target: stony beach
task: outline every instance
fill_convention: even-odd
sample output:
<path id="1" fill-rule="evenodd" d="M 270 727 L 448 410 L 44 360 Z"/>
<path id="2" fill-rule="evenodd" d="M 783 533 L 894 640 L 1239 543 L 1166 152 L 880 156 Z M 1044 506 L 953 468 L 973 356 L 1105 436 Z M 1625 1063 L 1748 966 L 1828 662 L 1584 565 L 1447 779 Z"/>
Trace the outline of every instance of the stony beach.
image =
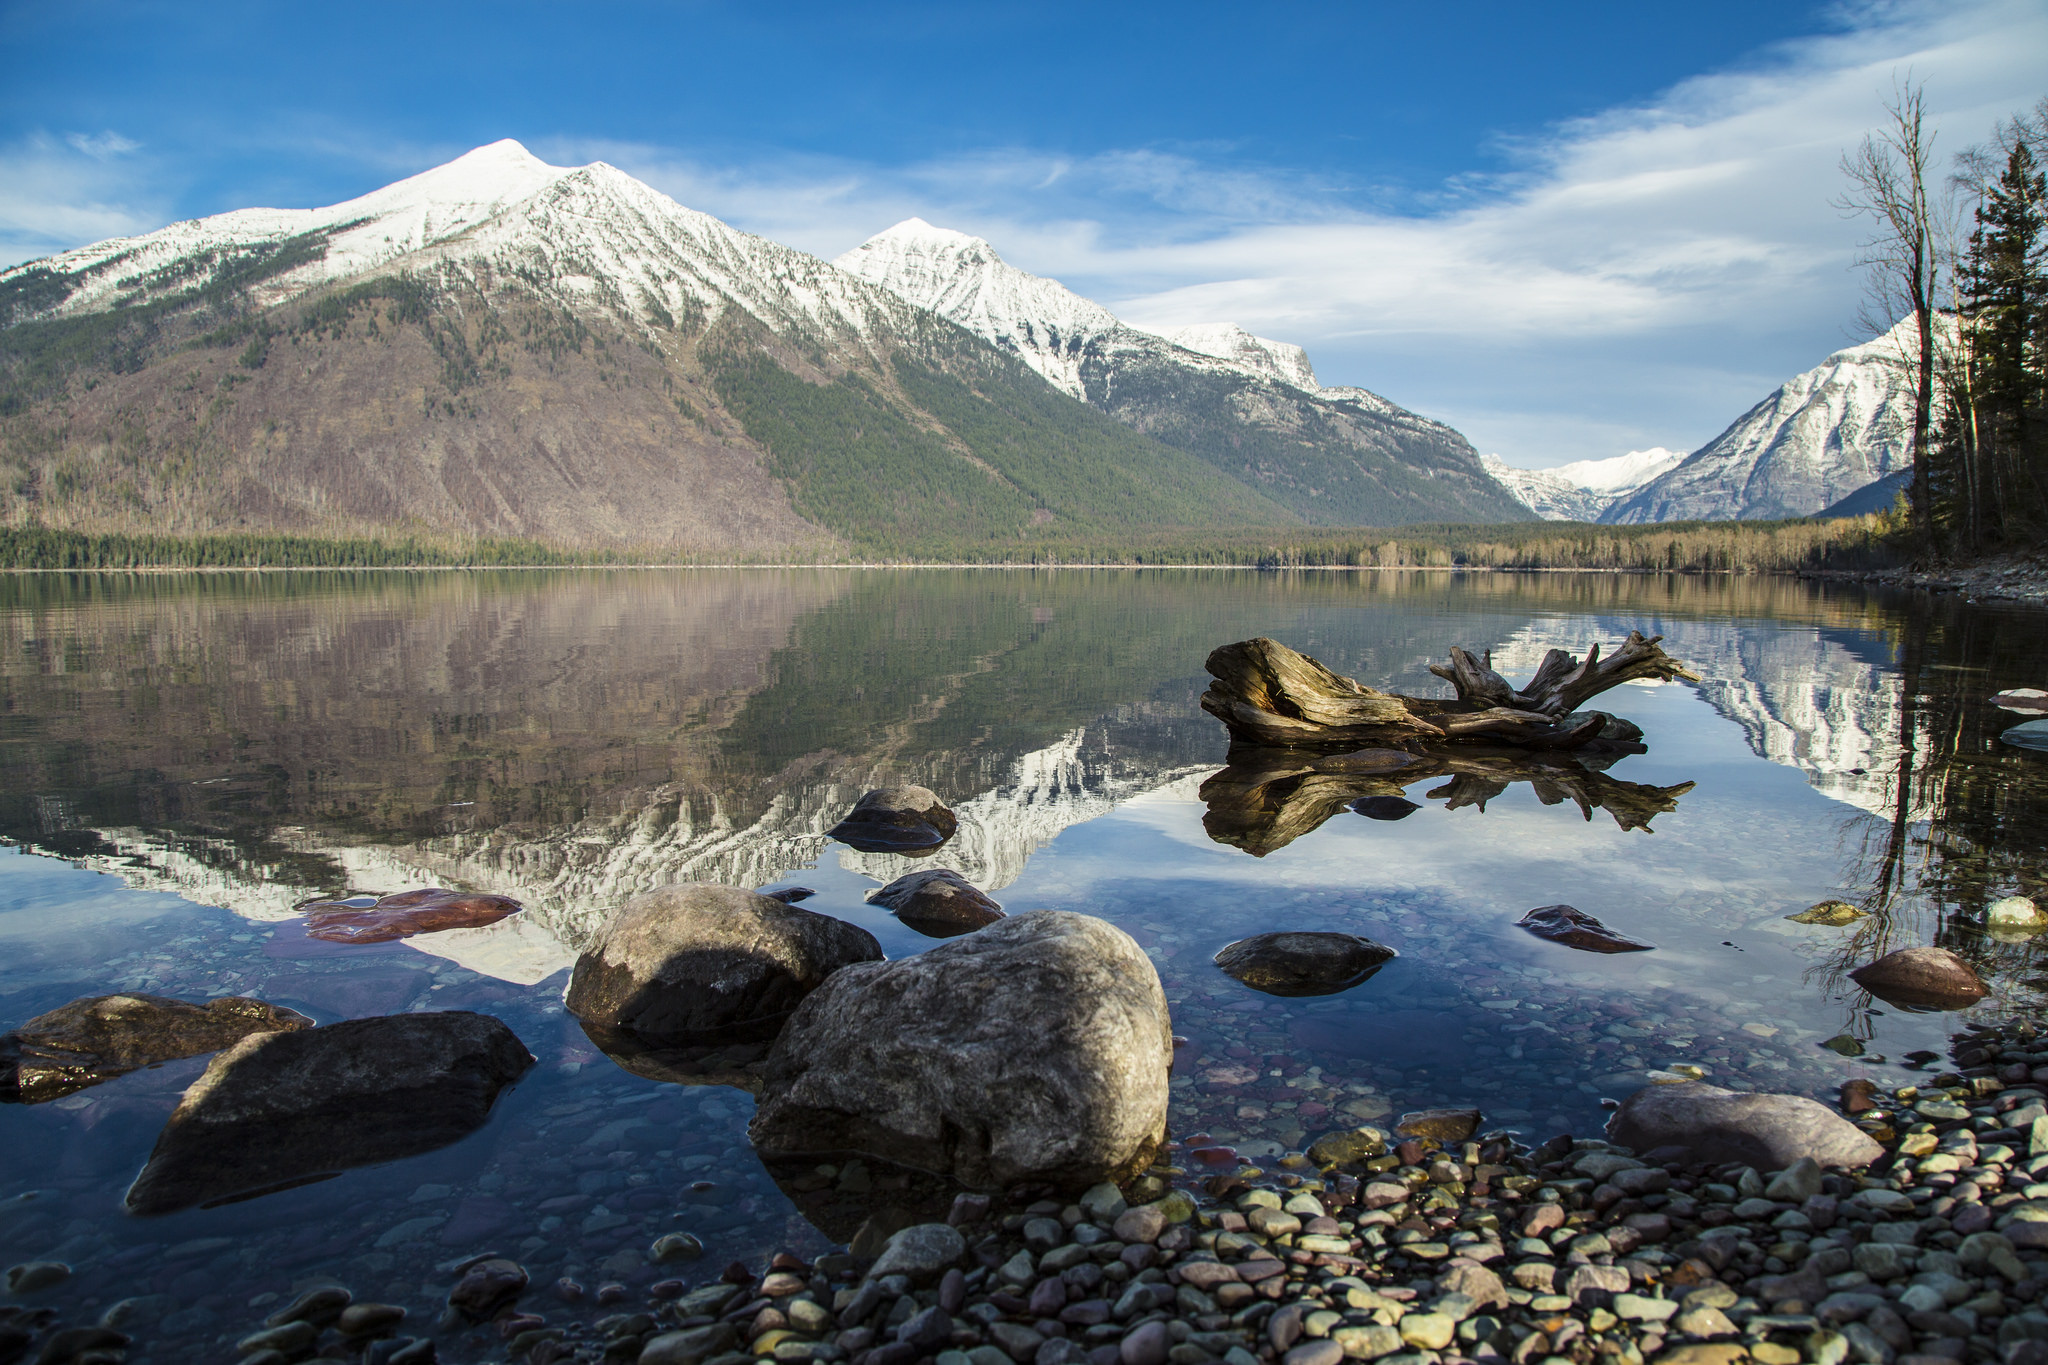
<path id="1" fill-rule="evenodd" d="M 1922 1061 L 1916 1084 L 1891 1090 L 1851 1081 L 1837 1106 L 1884 1149 L 1864 1170 L 1826 1172 L 1807 1160 L 1775 1172 L 1739 1164 L 1653 1164 L 1601 1139 L 1554 1137 L 1531 1150 L 1506 1133 L 1456 1134 L 1471 1118 L 1444 1112 L 1410 1123 L 1417 1136 L 1354 1129 L 1272 1162 L 1208 1174 L 1183 1151 L 1131 1183 L 1016 1208 L 961 1194 L 946 1218 L 879 1236 L 890 1215 L 881 1211 L 846 1250 L 731 1267 L 702 1283 L 678 1276 L 647 1284 L 551 1282 L 500 1256 L 446 1264 L 447 1308 L 437 1322 L 326 1284 L 286 1302 L 277 1289 L 253 1283 L 247 1323 L 218 1337 L 214 1355 L 255 1365 L 328 1360 L 376 1365 L 433 1360 L 741 1365 L 760 1358 L 884 1365 L 1235 1365 L 1335 1365 L 1344 1358 L 1414 1365 L 1507 1358 L 1519 1365 L 1614 1362 L 1916 1365 L 1997 1360 L 2022 1365 L 2048 1360 L 2048 1182 L 2048 1034 L 2022 1023 L 1958 1034 L 1950 1059 Z M 0 1312 L 0 1361 L 114 1363 L 149 1346 L 120 1303 L 94 1323 L 66 1319 L 60 1267 L 29 1262 L 8 1269 L 9 1305 Z M 650 1265 L 689 1247 L 649 1247 Z"/>

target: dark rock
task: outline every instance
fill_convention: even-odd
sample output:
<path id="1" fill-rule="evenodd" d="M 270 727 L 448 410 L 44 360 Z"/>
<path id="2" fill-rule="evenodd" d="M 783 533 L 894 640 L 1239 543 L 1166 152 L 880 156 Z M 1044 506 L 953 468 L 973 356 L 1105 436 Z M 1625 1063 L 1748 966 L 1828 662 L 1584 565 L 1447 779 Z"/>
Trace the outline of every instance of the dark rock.
<path id="1" fill-rule="evenodd" d="M 1988 988 L 1975 971 L 1955 953 L 1938 947 L 1918 947 L 1898 950 L 1849 973 L 1850 977 L 1873 995 L 1895 1007 L 1913 1010 L 1951 1010 L 1965 1008 L 1988 995 Z"/>
<path id="2" fill-rule="evenodd" d="M 37 1365 L 57 1365 L 93 1351 L 121 1351 L 131 1340 L 126 1334 L 102 1326 L 86 1326 L 60 1330 L 45 1339 L 37 1356 Z"/>
<path id="3" fill-rule="evenodd" d="M 761 1083 L 761 1067 L 771 1046 L 770 1039 L 735 1040 L 713 1037 L 708 1041 L 688 1036 L 647 1035 L 579 1020 L 584 1033 L 613 1063 L 629 1073 L 667 1084 L 728 1086 L 757 1094 Z"/>
<path id="4" fill-rule="evenodd" d="M 474 1322 L 486 1321 L 514 1302 L 529 1284 L 529 1277 L 523 1267 L 508 1259 L 494 1257 L 479 1262 L 467 1268 L 448 1296 L 448 1305 Z"/>
<path id="5" fill-rule="evenodd" d="M 763 890 L 759 893 L 772 899 L 781 901 L 786 904 L 795 904 L 812 897 L 818 893 L 812 888 L 798 886 L 773 890 Z"/>
<path id="6" fill-rule="evenodd" d="M 930 937 L 953 937 L 976 930 L 1005 917 L 1000 905 L 967 882 L 957 871 L 941 868 L 907 874 L 868 894 L 866 901 L 892 910 L 904 924 Z"/>
<path id="7" fill-rule="evenodd" d="M 145 1066 L 220 1050 L 256 1033 L 307 1029 L 314 1021 L 294 1011 L 246 997 L 225 997 L 200 1005 L 155 995 L 117 994 L 80 999 L 34 1018 L 0 1038 L 0 1101 L 42 1103 Z"/>
<path id="8" fill-rule="evenodd" d="M 1696 1081 L 1648 1086 L 1627 1097 L 1605 1127 L 1615 1143 L 1641 1152 L 1668 1146 L 1685 1148 L 1685 1163 L 1741 1163 L 1762 1170 L 1781 1170 L 1808 1156 L 1823 1167 L 1848 1168 L 1865 1166 L 1883 1153 L 1883 1148 L 1853 1125 L 1814 1100 L 1790 1095 L 1737 1093 Z"/>
<path id="9" fill-rule="evenodd" d="M 273 1313 L 265 1319 L 266 1326 L 275 1327 L 304 1321 L 321 1327 L 335 1322 L 351 1304 L 352 1296 L 348 1289 L 330 1286 L 313 1289 L 300 1295 L 284 1308 Z"/>
<path id="10" fill-rule="evenodd" d="M 1348 809 L 1366 818 L 1378 821 L 1398 821 L 1406 818 L 1421 807 L 1419 804 L 1401 797 L 1378 795 L 1358 798 L 1348 804 Z"/>
<path id="11" fill-rule="evenodd" d="M 845 819 L 828 831 L 828 835 L 862 852 L 889 853 L 918 856 L 939 847 L 957 831 L 957 819 L 930 789 L 918 786 L 899 786 L 873 790 L 863 795 Z"/>
<path id="12" fill-rule="evenodd" d="M 1255 990 L 1278 996 L 1296 997 L 1332 994 L 1360 984 L 1398 954 L 1390 948 L 1363 937 L 1335 932 L 1274 932 L 1254 936 L 1229 944 L 1213 958 L 1222 971 Z"/>
<path id="13" fill-rule="evenodd" d="M 498 1093 L 525 1073 L 534 1060 L 512 1032 L 497 1019 L 467 1012 L 426 1012 L 344 1022 L 295 1032 L 255 1034 L 219 1055 L 182 1097 L 126 1198 L 130 1211 L 147 1215 L 244 1198 L 314 1180 L 354 1167 L 411 1156 L 445 1146 L 482 1126 Z"/>
<path id="14" fill-rule="evenodd" d="M 1653 950 L 1655 945 L 1631 938 L 1606 926 L 1596 918 L 1566 904 L 1532 908 L 1517 924 L 1543 939 L 1581 950 L 1604 953 L 1618 953 Z"/>
<path id="15" fill-rule="evenodd" d="M 682 882 L 636 896 L 616 912 L 577 963 L 564 1002 L 585 1023 L 648 1035 L 707 1038 L 769 1035 L 799 1002 L 835 971 L 850 963 L 874 961 L 884 956 L 876 939 L 860 927 L 736 887 Z"/>
<path id="16" fill-rule="evenodd" d="M 1402 1114 L 1395 1127 L 1396 1133 L 1403 1137 L 1431 1139 L 1446 1143 L 1467 1141 L 1477 1130 L 1484 1117 L 1479 1109 L 1439 1108 Z"/>
<path id="17" fill-rule="evenodd" d="M 775 1043 L 750 1135 L 767 1157 L 861 1152 L 952 1178 L 971 1188 L 994 1189 L 1025 1181 L 1080 1189 L 1141 1170 L 1163 1139 L 1172 1048 L 1166 1001 L 1152 962 L 1129 936 L 1102 920 L 1070 912 L 1040 911 L 1009 918 L 905 960 L 844 967 L 802 1003 Z"/>
<path id="18" fill-rule="evenodd" d="M 298 907 L 306 916 L 307 937 L 333 942 L 356 943 L 379 943 L 445 930 L 488 926 L 524 910 L 520 902 L 505 896 L 426 888 L 375 898 L 367 896 L 309 902 Z"/>

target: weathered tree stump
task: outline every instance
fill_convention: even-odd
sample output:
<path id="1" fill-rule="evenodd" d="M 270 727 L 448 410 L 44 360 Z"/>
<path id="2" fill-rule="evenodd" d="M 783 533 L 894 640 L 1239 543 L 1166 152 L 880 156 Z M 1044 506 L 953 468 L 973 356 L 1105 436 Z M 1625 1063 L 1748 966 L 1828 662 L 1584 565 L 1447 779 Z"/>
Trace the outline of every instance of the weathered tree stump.
<path id="1" fill-rule="evenodd" d="M 1223 722 L 1235 741 L 1267 747 L 1354 749 L 1374 745 L 1416 746 L 1445 741 L 1480 741 L 1529 749 L 1576 749 L 1615 742 L 1634 728 L 1601 712 L 1578 712 L 1585 701 L 1621 683 L 1642 678 L 1697 680 L 1697 676 L 1661 650 L 1658 640 L 1632 631 L 1623 646 L 1603 660 L 1597 643 L 1582 660 L 1561 649 L 1550 650 L 1525 688 L 1517 690 L 1492 669 L 1490 659 L 1453 646 L 1449 664 L 1430 667 L 1458 690 L 1456 699 L 1420 698 L 1376 691 L 1335 673 L 1312 658 L 1264 637 L 1219 647 L 1205 663 L 1215 680 L 1201 698 L 1202 707 Z"/>

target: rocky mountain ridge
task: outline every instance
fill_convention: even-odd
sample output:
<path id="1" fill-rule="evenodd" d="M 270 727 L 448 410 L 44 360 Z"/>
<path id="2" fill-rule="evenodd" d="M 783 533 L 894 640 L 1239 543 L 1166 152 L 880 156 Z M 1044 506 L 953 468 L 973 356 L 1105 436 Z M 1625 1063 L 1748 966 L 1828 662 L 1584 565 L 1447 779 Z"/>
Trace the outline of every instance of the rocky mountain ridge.
<path id="1" fill-rule="evenodd" d="M 1680 464 L 1613 503 L 1599 518 L 1610 525 L 1682 520 L 1765 519 L 1816 515 L 1855 491 L 1909 466 L 1914 369 L 1919 344 L 1910 317 L 1876 339 L 1837 351 L 1818 366 L 1792 378 Z"/>
<path id="2" fill-rule="evenodd" d="M 1018 358 L 1061 390 L 1169 445 L 1188 451 L 1263 492 L 1315 525 L 1381 525 L 1423 520 L 1526 521 L 1527 511 L 1481 467 L 1476 450 L 1457 432 L 1360 388 L 1320 386 L 1302 348 L 1253 336 L 1230 324 L 1206 324 L 1157 332 L 1141 329 L 1058 283 L 1010 265 L 984 240 L 912 217 L 837 258 L 835 264 L 949 320 Z"/>
<path id="3" fill-rule="evenodd" d="M 1361 393 L 1314 401 L 1284 380 L 1314 381 L 1299 350 L 1198 328 L 1189 343 L 1244 354 L 1222 360 L 1133 329 L 1046 280 L 1029 301 L 1028 337 L 997 345 L 967 299 L 941 299 L 976 326 L 957 325 L 900 292 L 687 208 L 612 166 L 552 167 L 509 140 L 343 204 L 304 210 L 246 209 L 79 249 L 0 272 L 0 522 L 78 530 L 528 537 L 548 543 L 711 555 L 886 551 L 1145 529 L 1270 527 L 1318 521 L 1491 520 L 1515 510 L 1454 433 Z M 1070 401 L 1088 350 L 1070 377 L 1048 358 L 1108 332 L 1218 382 L 1195 396 L 1153 392 L 1145 414 Z M 1174 433 L 1193 427 L 1258 449 L 1234 461 Z"/>

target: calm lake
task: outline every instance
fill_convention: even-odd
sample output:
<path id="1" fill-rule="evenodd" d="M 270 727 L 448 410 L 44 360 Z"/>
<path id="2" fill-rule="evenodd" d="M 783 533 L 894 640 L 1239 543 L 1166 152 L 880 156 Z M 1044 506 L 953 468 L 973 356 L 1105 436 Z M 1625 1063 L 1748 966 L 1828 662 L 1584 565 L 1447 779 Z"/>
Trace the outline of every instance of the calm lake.
<path id="1" fill-rule="evenodd" d="M 748 1092 L 643 1079 L 595 1047 L 560 1002 L 578 948 L 626 897 L 675 880 L 815 888 L 805 907 L 863 924 L 897 957 L 933 944 L 862 898 L 903 871 L 950 865 L 1014 912 L 1059 907 L 1108 918 L 1146 947 L 1163 978 L 1179 1036 L 1172 1135 L 1209 1161 L 1266 1160 L 1334 1130 L 1438 1104 L 1477 1104 L 1491 1127 L 1597 1135 L 1604 1107 L 1677 1064 L 1728 1087 L 1824 1094 L 1855 1075 L 1898 1085 L 1961 1024 L 2040 1008 L 2040 940 L 1988 932 L 1983 907 L 2014 891 L 2047 901 L 2048 755 L 2000 745 L 1996 690 L 2048 684 L 2048 617 L 2040 611 L 1781 580 L 1543 575 L 814 570 L 0 577 L 0 974 L 0 1030 L 85 995 L 256 996 L 328 1021 L 421 1009 L 472 1009 L 502 1018 L 539 1060 L 476 1134 L 442 1150 L 215 1208 L 136 1218 L 121 1199 L 203 1056 L 138 1071 L 44 1104 L 0 1106 L 0 1239 L 8 1261 L 66 1261 L 73 1277 L 40 1297 L 81 1322 L 125 1297 L 136 1365 L 217 1353 L 297 1287 L 334 1280 L 433 1320 L 457 1264 L 484 1250 L 516 1257 L 544 1284 L 705 1280 L 730 1260 L 844 1243 L 886 1171 L 767 1171 L 747 1144 Z M 1223 772 L 1227 736 L 1197 705 L 1212 647 L 1267 634 L 1375 687 L 1448 696 L 1426 667 L 1464 644 L 1519 682 L 1549 647 L 1617 643 L 1631 628 L 1658 635 L 1703 681 L 1621 687 L 1595 703 L 1641 725 L 1649 748 L 1604 770 L 1662 813 L 1598 807 L 1560 786 L 1437 776 L 1408 786 L 1405 819 L 1365 819 L 1294 777 Z M 510 895 L 527 910 L 497 924 L 366 946 L 309 940 L 293 906 L 322 893 L 399 891 L 434 884 Z M 1393 946 L 1401 956 L 1341 995 L 1284 999 L 1244 988 L 1211 961 L 1233 939 L 1275 929 L 1348 930 Z M 1943 943 L 1978 964 L 1995 993 L 1965 1015 L 1900 1013 L 1860 993 L 1843 973 L 1894 947 Z M 866 788 L 897 781 L 931 786 L 958 812 L 960 833 L 930 860 L 858 853 L 823 837 Z M 1613 957 L 1572 950 L 1515 927 L 1526 910 L 1564 901 L 1657 949 Z M 1785 918 L 1832 897 L 1875 911 L 1847 927 L 1800 926 Z M 699 1263 L 650 1266 L 649 1243 L 679 1230 L 703 1239 Z"/>

